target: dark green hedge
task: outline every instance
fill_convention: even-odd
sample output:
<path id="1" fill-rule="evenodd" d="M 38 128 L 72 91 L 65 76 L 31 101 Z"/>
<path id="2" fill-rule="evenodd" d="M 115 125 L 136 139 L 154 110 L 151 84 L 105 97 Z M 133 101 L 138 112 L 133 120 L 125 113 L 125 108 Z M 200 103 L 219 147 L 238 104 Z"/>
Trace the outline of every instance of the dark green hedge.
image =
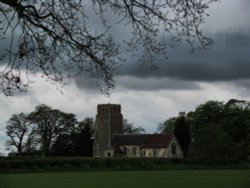
<path id="1" fill-rule="evenodd" d="M 154 158 L 79 158 L 81 157 L 69 158 L 56 157 L 50 158 L 33 158 L 29 157 L 25 158 L 15 157 L 17 158 L 0 158 L 0 173 L 35 172 L 41 172 L 64 171 L 76 171 L 115 170 L 146 170 L 181 169 L 193 169 L 222 168 L 250 168 L 249 162 L 244 164 L 245 165 L 240 164 L 235 161 L 231 161 L 229 165 L 221 164 L 212 164 L 205 163 L 199 160 L 181 159 Z"/>

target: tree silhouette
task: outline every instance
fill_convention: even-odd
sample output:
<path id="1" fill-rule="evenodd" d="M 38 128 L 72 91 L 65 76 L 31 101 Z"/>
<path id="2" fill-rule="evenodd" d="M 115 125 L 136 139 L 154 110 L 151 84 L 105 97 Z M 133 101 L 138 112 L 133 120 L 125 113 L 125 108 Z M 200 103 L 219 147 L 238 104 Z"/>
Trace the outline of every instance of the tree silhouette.
<path id="1" fill-rule="evenodd" d="M 127 118 L 126 120 L 125 118 L 123 121 L 123 133 L 126 134 L 141 134 L 146 132 L 146 130 L 142 127 L 138 126 L 140 127 L 135 127 L 133 123 L 128 122 Z"/>
<path id="2" fill-rule="evenodd" d="M 6 146 L 8 147 L 12 147 L 13 146 L 16 148 L 19 155 L 22 155 L 23 151 L 23 150 L 25 147 L 25 135 L 26 137 L 29 133 L 29 122 L 25 114 L 21 113 L 20 114 L 16 114 L 12 115 L 10 119 L 7 122 L 6 129 L 6 133 L 9 138 L 10 139 L 6 142 Z"/>
<path id="3" fill-rule="evenodd" d="M 50 153 L 51 147 L 53 143 L 59 135 L 66 133 L 67 133 L 73 129 L 76 123 L 76 119 L 74 114 L 68 114 L 52 108 L 48 106 L 43 104 L 36 107 L 35 110 L 28 115 L 29 121 L 34 125 L 34 129 L 36 134 L 40 139 L 42 154 L 44 156 L 48 155 Z"/>
<path id="4" fill-rule="evenodd" d="M 176 120 L 174 130 L 174 134 L 178 141 L 181 146 L 183 152 L 183 156 L 186 157 L 187 157 L 189 152 L 191 141 L 191 128 L 189 124 L 186 119 L 186 114 L 184 113 L 180 113 L 178 118 Z"/>
<path id="5" fill-rule="evenodd" d="M 137 54 L 142 48 L 143 54 L 141 58 L 143 62 L 152 62 L 157 58 L 167 55 L 167 49 L 178 41 L 185 41 L 190 45 L 191 49 L 200 48 L 206 48 L 213 42 L 200 30 L 200 25 L 204 22 L 204 18 L 207 14 L 206 11 L 211 3 L 219 0 L 167 0 L 163 1 L 159 0 L 146 1 L 142 0 L 123 0 L 119 1 L 115 0 L 106 1 L 100 0 L 94 0 L 86 2 L 82 0 L 76 0 L 72 1 L 64 0 L 45 0 L 41 1 L 31 0 L 0 0 L 0 39 L 6 42 L 4 49 L 0 49 L 0 61 L 4 62 L 0 68 L 0 86 L 5 95 L 13 95 L 17 91 L 25 92 L 31 82 L 30 75 L 41 74 L 50 81 L 64 83 L 65 79 L 73 77 L 84 71 L 89 72 L 91 76 L 96 78 L 106 91 L 114 85 L 113 76 L 116 73 L 121 56 L 119 55 L 121 51 L 120 47 L 121 43 L 114 38 L 113 26 L 117 24 L 125 29 L 130 33 L 129 37 L 125 39 L 125 43 L 132 54 Z M 92 17 L 97 20 L 95 25 Z"/>
<path id="6" fill-rule="evenodd" d="M 61 134 L 58 136 L 56 140 L 52 146 L 52 155 L 61 156 L 87 156 L 89 157 L 93 155 L 93 138 L 92 138 L 94 130 L 93 129 L 94 123 L 92 118 L 85 118 L 84 120 L 78 123 L 74 130 L 71 131 L 67 133 Z"/>

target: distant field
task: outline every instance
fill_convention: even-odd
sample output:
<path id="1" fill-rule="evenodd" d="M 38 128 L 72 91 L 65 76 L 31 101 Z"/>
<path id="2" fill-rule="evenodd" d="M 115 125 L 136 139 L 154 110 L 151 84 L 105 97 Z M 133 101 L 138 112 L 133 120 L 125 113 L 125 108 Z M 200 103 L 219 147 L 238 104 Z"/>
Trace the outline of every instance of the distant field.
<path id="1" fill-rule="evenodd" d="M 250 170 L 166 170 L 164 171 L 114 171 L 92 172 L 75 172 L 53 173 L 16 174 L 0 174 L 0 188 L 96 188 L 100 187 L 105 188 L 146 188 L 162 188 L 166 187 L 179 188 L 241 188 L 250 188 Z"/>

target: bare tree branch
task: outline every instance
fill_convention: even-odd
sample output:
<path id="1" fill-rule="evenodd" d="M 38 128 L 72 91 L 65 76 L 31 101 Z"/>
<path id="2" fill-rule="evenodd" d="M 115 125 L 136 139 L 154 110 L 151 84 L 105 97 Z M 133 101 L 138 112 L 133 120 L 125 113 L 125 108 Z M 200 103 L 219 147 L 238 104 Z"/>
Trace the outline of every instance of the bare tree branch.
<path id="1" fill-rule="evenodd" d="M 19 114 L 14 114 L 7 122 L 6 128 L 6 132 L 7 136 L 11 139 L 9 139 L 6 144 L 8 148 L 14 146 L 17 150 L 20 155 L 22 155 L 23 150 L 25 146 L 24 142 L 25 142 L 24 138 L 29 132 L 29 124 L 25 114 L 21 113 Z"/>
<path id="2" fill-rule="evenodd" d="M 116 19 L 116 23 L 120 26 L 128 27 L 131 32 L 130 38 L 125 39 L 128 48 L 132 54 L 138 54 L 138 51 L 143 50 L 141 61 L 145 63 L 151 63 L 163 56 L 167 57 L 168 48 L 179 41 L 186 41 L 190 46 L 192 50 L 198 48 L 206 49 L 211 45 L 212 41 L 201 31 L 200 27 L 204 20 L 205 12 L 211 3 L 219 0 L 154 0 L 150 1 L 140 0 L 124 0 L 120 1 L 114 0 L 108 1 L 98 0 L 94 0 L 86 2 L 79 0 L 70 1 L 66 0 L 45 0 L 41 1 L 33 0 L 0 0 L 0 40 L 8 39 L 10 41 L 5 50 L 0 49 L 0 62 L 7 62 L 0 67 L 0 87 L 7 96 L 12 95 L 17 91 L 26 91 L 28 86 L 31 82 L 30 75 L 35 75 L 40 72 L 49 80 L 53 82 L 64 82 L 65 78 L 71 78 L 85 71 L 98 80 L 104 82 L 105 93 L 114 86 L 113 77 L 119 67 L 120 55 L 120 42 L 115 40 L 111 29 L 116 25 L 108 18 Z M 99 17 L 99 21 L 102 25 L 102 29 L 95 28 L 90 20 L 88 16 L 92 16 Z M 92 5 L 92 12 L 88 9 Z"/>

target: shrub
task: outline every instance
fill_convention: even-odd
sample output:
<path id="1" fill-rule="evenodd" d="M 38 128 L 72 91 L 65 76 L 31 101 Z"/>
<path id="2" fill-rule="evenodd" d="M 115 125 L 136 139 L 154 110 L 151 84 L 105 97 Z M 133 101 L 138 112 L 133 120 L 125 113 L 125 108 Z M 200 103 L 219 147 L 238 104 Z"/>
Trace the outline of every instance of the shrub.
<path id="1" fill-rule="evenodd" d="M 0 173 L 25 172 L 41 172 L 64 171 L 80 171 L 113 170 L 153 170 L 176 169 L 190 169 L 212 168 L 214 164 L 212 165 L 202 161 L 199 159 L 179 159 L 157 158 L 83 158 L 79 157 L 71 158 L 60 157 L 46 158 L 17 157 L 15 158 L 8 158 L 0 159 Z M 239 161 L 226 161 L 227 165 L 224 160 L 223 163 L 217 163 L 223 167 L 231 166 L 228 164 L 235 165 Z M 245 165 L 239 165 L 244 168 L 249 168 L 249 164 Z M 218 168 L 218 165 L 215 167 Z"/>

